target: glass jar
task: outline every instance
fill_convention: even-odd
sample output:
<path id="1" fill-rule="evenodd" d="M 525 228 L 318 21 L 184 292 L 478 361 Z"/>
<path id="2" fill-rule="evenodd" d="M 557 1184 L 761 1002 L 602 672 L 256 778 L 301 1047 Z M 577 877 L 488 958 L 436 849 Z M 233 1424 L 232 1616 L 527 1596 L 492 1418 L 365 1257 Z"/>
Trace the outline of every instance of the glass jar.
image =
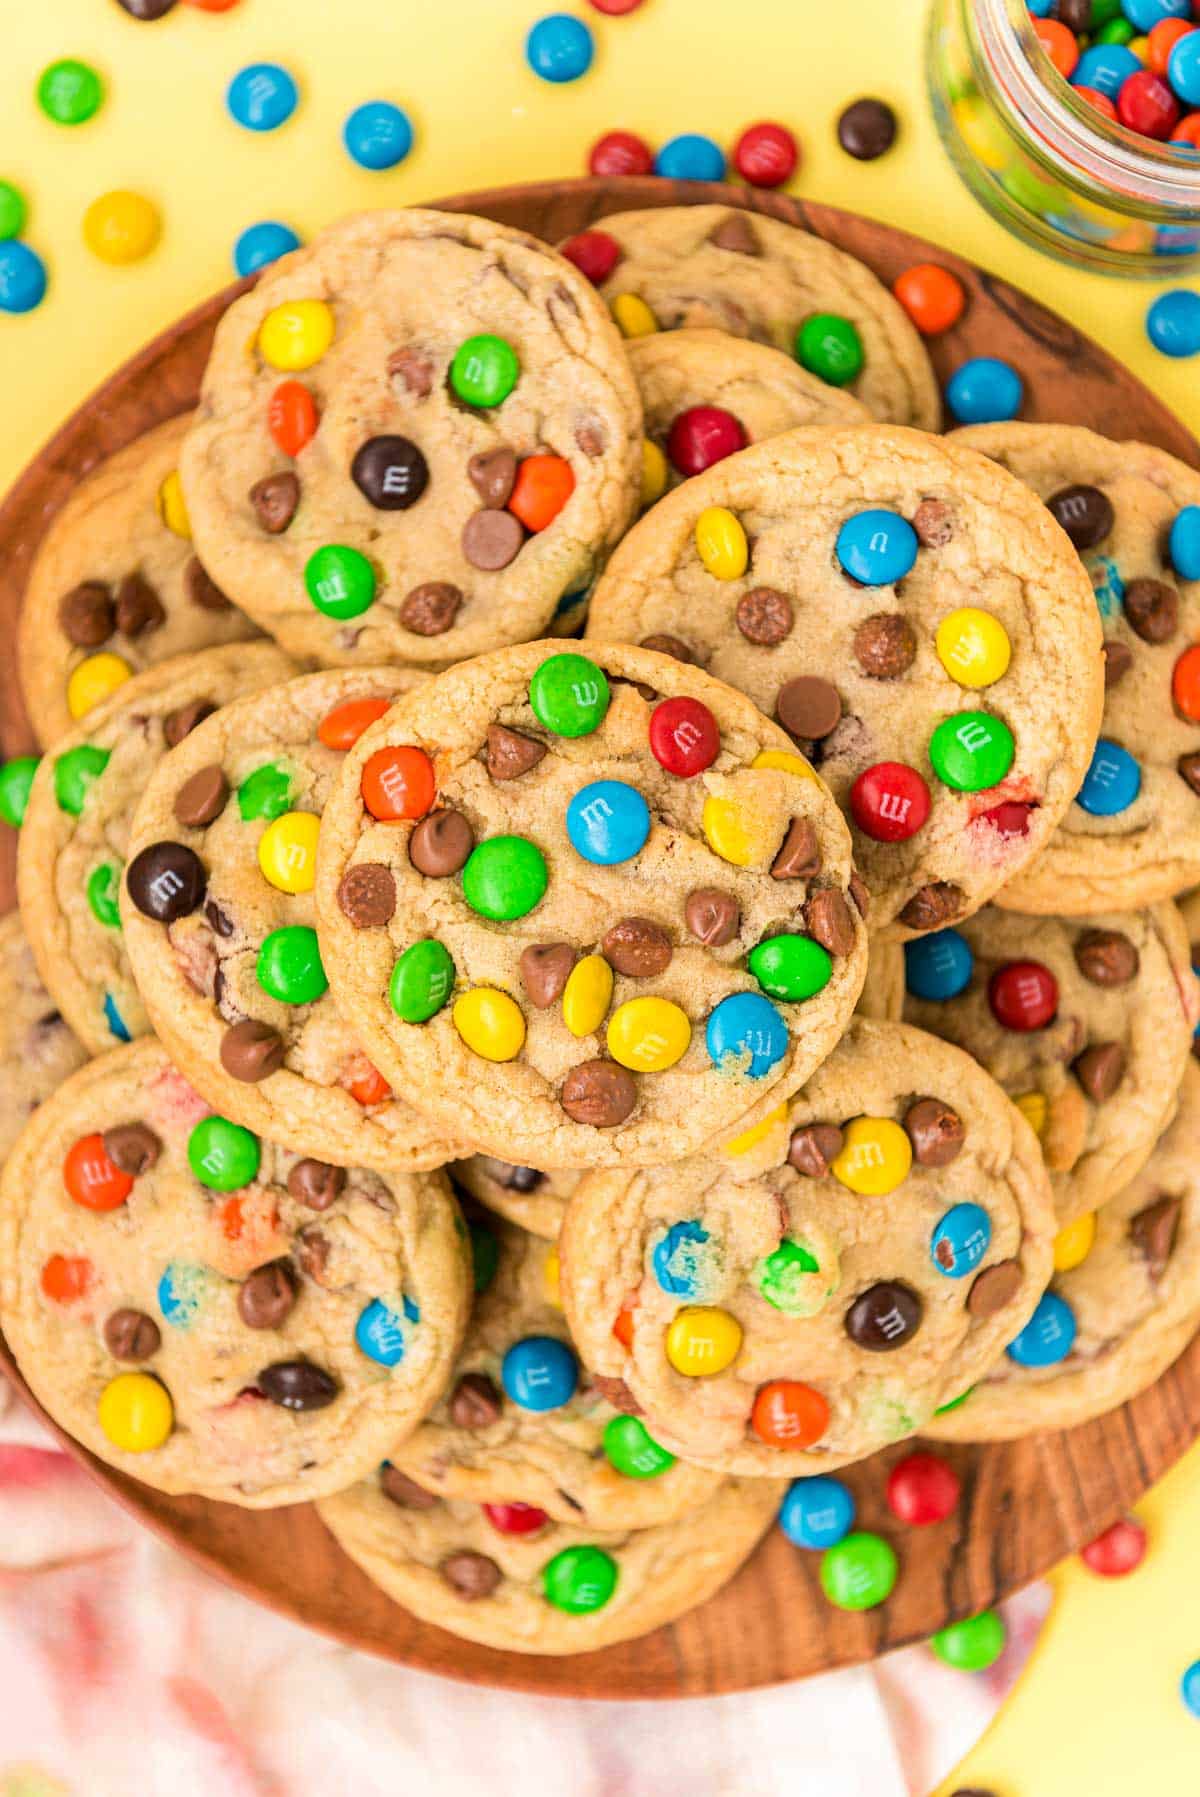
<path id="1" fill-rule="evenodd" d="M 938 130 L 964 183 L 1003 224 L 1028 242 L 1080 267 L 1162 279 L 1195 268 L 1200 260 L 1200 153 L 1146 139 L 1103 117 L 1061 79 L 1038 44 L 1025 0 L 933 0 L 927 40 L 927 75 Z"/>

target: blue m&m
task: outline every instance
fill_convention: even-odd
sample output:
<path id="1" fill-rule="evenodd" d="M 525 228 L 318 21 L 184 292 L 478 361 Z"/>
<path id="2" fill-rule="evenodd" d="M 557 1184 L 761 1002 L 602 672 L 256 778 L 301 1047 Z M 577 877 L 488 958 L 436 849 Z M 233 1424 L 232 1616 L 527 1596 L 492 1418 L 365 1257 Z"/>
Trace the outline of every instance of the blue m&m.
<path id="1" fill-rule="evenodd" d="M 1181 578 L 1187 580 L 1200 580 L 1200 506 L 1190 505 L 1182 509 L 1176 516 L 1172 524 L 1169 539 L 1169 551 L 1172 568 Z"/>
<path id="2" fill-rule="evenodd" d="M 1174 358 L 1186 358 L 1200 353 L 1200 293 L 1182 289 L 1177 289 L 1158 296 L 1149 307 L 1146 320 L 1146 330 L 1151 343 L 1162 353 Z"/>
<path id="3" fill-rule="evenodd" d="M 1138 57 L 1124 45 L 1113 43 L 1091 45 L 1082 52 L 1069 80 L 1075 87 L 1085 87 L 1101 93 L 1114 102 L 1126 80 L 1143 66 Z"/>
<path id="4" fill-rule="evenodd" d="M 1021 378 L 1009 364 L 996 358 L 980 357 L 969 360 L 956 369 L 946 385 L 946 401 L 955 419 L 962 424 L 976 424 L 1009 420 L 1016 416 L 1022 403 L 1024 390 Z"/>
<path id="5" fill-rule="evenodd" d="M 1185 1671 L 1180 1682 L 1180 1693 L 1185 1706 L 1193 1716 L 1200 1718 L 1200 1659 L 1196 1659 Z"/>
<path id="6" fill-rule="evenodd" d="M 300 239 L 290 227 L 278 221 L 267 220 L 250 225 L 240 233 L 234 245 L 233 260 L 236 273 L 244 278 L 299 247 Z"/>
<path id="7" fill-rule="evenodd" d="M 945 1213 L 932 1232 L 930 1243 L 931 1258 L 938 1271 L 949 1278 L 958 1279 L 975 1270 L 987 1252 L 991 1239 L 991 1223 L 987 1211 L 974 1202 L 963 1201 Z"/>
<path id="8" fill-rule="evenodd" d="M 44 297 L 47 284 L 45 265 L 35 251 L 17 238 L 0 242 L 0 311 L 16 314 L 23 314 L 36 308 Z"/>
<path id="9" fill-rule="evenodd" d="M 845 572 L 865 586 L 893 585 L 908 574 L 915 562 L 919 546 L 917 535 L 911 524 L 897 513 L 882 509 L 869 509 L 856 514 L 845 521 L 838 532 L 836 543 L 837 558 Z"/>
<path id="10" fill-rule="evenodd" d="M 413 127 L 407 114 L 397 106 L 387 101 L 371 101 L 358 106 L 348 116 L 343 127 L 343 141 L 349 155 L 359 166 L 374 171 L 383 171 L 398 165 L 410 153 L 414 139 Z"/>
<path id="11" fill-rule="evenodd" d="M 1030 1320 L 1009 1345 L 1006 1351 L 1009 1358 L 1018 1365 L 1031 1368 L 1042 1368 L 1056 1364 L 1068 1355 L 1073 1345 L 1077 1330 L 1076 1320 L 1070 1305 L 1056 1293 L 1048 1290 L 1042 1297 Z"/>
<path id="12" fill-rule="evenodd" d="M 1191 9 L 1189 0 L 1121 0 L 1121 12 L 1138 33 L 1148 34 L 1156 24 L 1167 18 L 1188 18 Z"/>
<path id="13" fill-rule="evenodd" d="M 652 1251 L 652 1264 L 655 1277 L 662 1290 L 671 1295 L 692 1298 L 700 1296 L 709 1257 L 705 1250 L 711 1238 L 699 1221 L 690 1220 L 672 1225 Z"/>
<path id="14" fill-rule="evenodd" d="M 1097 816 L 1111 816 L 1124 811 L 1137 799 L 1141 786 L 1141 772 L 1139 764 L 1129 752 L 1109 739 L 1099 738 L 1090 766 L 1075 801 L 1084 811 Z"/>
<path id="15" fill-rule="evenodd" d="M 759 994 L 740 992 L 723 999 L 711 1013 L 706 1029 L 706 1044 L 709 1055 L 718 1068 L 732 1072 L 743 1071 L 749 1078 L 762 1078 L 783 1059 L 787 1052 L 789 1039 L 787 1026 L 775 1005 Z"/>
<path id="16" fill-rule="evenodd" d="M 637 855 L 644 845 L 650 832 L 650 811 L 645 799 L 636 789 L 625 782 L 606 780 L 590 783 L 575 794 L 568 806 L 566 821 L 568 836 L 573 847 L 584 860 L 598 865 L 609 866 L 625 862 Z"/>
<path id="17" fill-rule="evenodd" d="M 852 1493 L 842 1481 L 828 1476 L 820 1475 L 793 1480 L 779 1512 L 780 1527 L 787 1538 L 798 1547 L 820 1551 L 836 1544 L 849 1532 L 855 1520 L 856 1508 Z"/>
<path id="18" fill-rule="evenodd" d="M 703 134 L 685 133 L 672 138 L 659 149 L 654 159 L 654 174 L 668 179 L 718 181 L 723 179 L 725 171 L 725 156 L 719 145 Z"/>
<path id="19" fill-rule="evenodd" d="M 298 102 L 298 89 L 295 80 L 287 70 L 277 64 L 259 63 L 246 66 L 235 75 L 227 90 L 226 101 L 230 114 L 239 125 L 256 132 L 271 131 L 284 124 L 292 115 Z"/>
<path id="20" fill-rule="evenodd" d="M 528 34 L 525 47 L 526 60 L 533 72 L 543 80 L 556 84 L 574 81 L 587 72 L 594 57 L 594 45 L 591 31 L 584 22 L 570 15 L 558 13 L 546 16 L 535 23 Z"/>
<path id="21" fill-rule="evenodd" d="M 539 1413 L 559 1408 L 569 1402 L 576 1390 L 578 1381 L 578 1365 L 574 1354 L 566 1344 L 554 1337 L 530 1336 L 515 1343 L 505 1354 L 501 1369 L 502 1386 L 509 1399 L 520 1408 Z"/>
<path id="22" fill-rule="evenodd" d="M 402 1361 L 406 1353 L 412 1326 L 419 1322 L 419 1307 L 407 1295 L 402 1298 L 400 1309 L 384 1299 L 374 1299 L 360 1312 L 355 1329 L 355 1343 L 361 1352 L 375 1362 L 386 1367 L 393 1367 Z"/>
<path id="23" fill-rule="evenodd" d="M 160 1277 L 157 1289 L 157 1302 L 164 1319 L 175 1328 L 185 1330 L 192 1326 L 200 1312 L 209 1288 L 209 1274 L 203 1266 L 181 1262 L 170 1262 Z"/>
<path id="24" fill-rule="evenodd" d="M 1170 85 L 1177 97 L 1192 107 L 1200 106 L 1200 34 L 1192 30 L 1180 38 L 1174 45 L 1169 55 L 1167 74 Z"/>
<path id="25" fill-rule="evenodd" d="M 973 953 L 964 936 L 952 929 L 945 929 L 904 944 L 906 989 L 915 998 L 933 1002 L 945 1002 L 959 995 L 970 983 L 973 971 Z"/>

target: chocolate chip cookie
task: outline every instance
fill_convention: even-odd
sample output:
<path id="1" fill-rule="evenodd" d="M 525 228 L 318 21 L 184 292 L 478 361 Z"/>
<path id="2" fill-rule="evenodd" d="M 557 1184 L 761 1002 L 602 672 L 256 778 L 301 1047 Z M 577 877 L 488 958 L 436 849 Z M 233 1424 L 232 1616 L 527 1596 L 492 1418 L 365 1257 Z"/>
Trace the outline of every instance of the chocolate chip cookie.
<path id="1" fill-rule="evenodd" d="M 0 1168 L 31 1113 L 54 1092 L 62 1081 L 84 1063 L 88 1056 L 41 981 L 18 914 L 12 913 L 0 920 Z"/>
<path id="2" fill-rule="evenodd" d="M 582 1175 L 576 1170 L 542 1171 L 501 1161 L 487 1155 L 474 1155 L 465 1160 L 453 1163 L 448 1170 L 453 1181 L 490 1210 L 550 1242 L 557 1238 L 566 1202 Z"/>

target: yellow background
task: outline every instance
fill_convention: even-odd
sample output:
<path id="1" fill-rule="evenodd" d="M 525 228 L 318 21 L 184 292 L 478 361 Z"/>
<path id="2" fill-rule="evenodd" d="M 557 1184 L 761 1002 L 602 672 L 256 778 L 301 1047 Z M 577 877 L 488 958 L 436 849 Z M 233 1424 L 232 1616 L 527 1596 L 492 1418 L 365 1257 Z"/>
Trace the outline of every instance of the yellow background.
<path id="1" fill-rule="evenodd" d="M 584 171 L 586 148 L 603 129 L 624 125 L 657 143 L 682 130 L 702 130 L 728 145 L 742 125 L 764 116 L 788 123 L 805 153 L 795 189 L 939 238 L 1052 303 L 1119 354 L 1200 431 L 1200 362 L 1167 362 L 1146 343 L 1142 319 L 1153 289 L 1072 273 L 1012 240 L 969 198 L 942 155 L 927 111 L 920 65 L 924 0 L 648 0 L 636 15 L 609 20 L 580 0 L 558 0 L 593 25 L 599 53 L 586 79 L 556 89 L 534 79 L 522 59 L 524 31 L 554 0 L 244 0 L 231 14 L 211 15 L 184 5 L 156 25 L 136 25 L 110 0 L 5 0 L 0 80 L 0 174 L 24 188 L 32 205 L 27 237 L 48 261 L 52 286 L 43 307 L 22 319 L 0 315 L 0 488 L 6 486 L 45 437 L 103 376 L 172 318 L 230 279 L 232 242 L 246 223 L 278 217 L 306 237 L 338 214 L 358 207 L 415 202 L 473 187 Z M 990 1785 L 1003 1797 L 1099 1797 L 1152 1790 L 1164 1797 L 1200 1790 L 1200 1728 L 1176 1695 L 1180 1671 L 1200 1653 L 1200 1448 L 1142 1506 L 1153 1545 L 1146 1565 L 1125 1583 L 1097 1581 L 1073 1563 L 1055 1576 L 1059 1600 L 1032 1669 L 998 1723 L 951 1783 Z M 142 190 L 162 206 L 164 237 L 150 260 L 125 270 L 101 266 L 82 248 L 80 217 L 94 196 L 116 186 Z M 229 77 L 248 60 L 282 61 L 301 81 L 302 104 L 283 130 L 257 137 L 234 126 L 222 101 Z M 376 175 L 354 167 L 340 145 L 341 120 L 357 102 L 388 98 L 407 109 L 418 131 L 415 151 L 399 169 Z M 37 72 L 62 54 L 94 62 L 109 84 L 105 107 L 90 123 L 71 131 L 46 122 L 32 100 Z M 836 147 L 832 126 L 842 103 L 864 92 L 889 98 L 902 120 L 899 146 L 876 164 L 856 164 Z"/>

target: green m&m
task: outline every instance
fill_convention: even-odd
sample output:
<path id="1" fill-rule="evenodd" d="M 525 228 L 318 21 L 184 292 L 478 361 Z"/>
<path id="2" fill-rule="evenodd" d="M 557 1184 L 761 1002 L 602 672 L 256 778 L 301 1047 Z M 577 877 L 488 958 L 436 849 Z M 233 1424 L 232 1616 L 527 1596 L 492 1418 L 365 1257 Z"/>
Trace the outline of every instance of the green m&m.
<path id="1" fill-rule="evenodd" d="M 535 844 L 521 836 L 503 835 L 485 840 L 474 848 L 463 867 L 462 876 L 463 897 L 473 911 L 492 920 L 511 920 L 525 916 L 541 901 L 549 882 L 545 858 Z"/>
<path id="2" fill-rule="evenodd" d="M 20 235 L 26 222 L 27 208 L 25 198 L 19 189 L 6 180 L 0 180 L 0 241 L 6 241 Z"/>
<path id="3" fill-rule="evenodd" d="M 589 1614 L 602 1608 L 612 1597 L 618 1578 L 618 1564 L 608 1553 L 592 1545 L 578 1545 L 564 1549 L 553 1557 L 542 1570 L 543 1593 L 547 1602 L 556 1608 L 573 1615 Z"/>
<path id="4" fill-rule="evenodd" d="M 95 114 L 101 105 L 104 89 L 100 76 L 94 68 L 78 59 L 64 58 L 50 64 L 43 70 L 37 85 L 37 102 L 44 114 L 55 123 L 72 126 L 85 122 Z"/>
<path id="5" fill-rule="evenodd" d="M 968 1388 L 963 1392 L 935 1409 L 934 1415 L 942 1415 L 953 1411 L 965 1404 L 974 1390 L 973 1386 Z"/>
<path id="6" fill-rule="evenodd" d="M 957 791 L 975 792 L 995 786 L 1009 773 L 1014 757 L 1014 738 L 1002 720 L 982 711 L 964 711 L 944 720 L 934 731 L 929 744 L 930 759 L 935 773 L 944 784 Z"/>
<path id="7" fill-rule="evenodd" d="M 288 1005 L 301 1005 L 313 1002 L 323 995 L 328 985 L 315 930 L 306 926 L 287 926 L 269 933 L 260 947 L 256 965 L 256 975 L 259 985 L 271 996 Z"/>
<path id="8" fill-rule="evenodd" d="M 499 1264 L 500 1250 L 499 1242 L 493 1231 L 480 1223 L 472 1221 L 469 1225 L 469 1237 L 472 1260 L 474 1289 L 477 1295 L 486 1291 L 493 1281 Z"/>
<path id="9" fill-rule="evenodd" d="M 118 901 L 121 868 L 113 862 L 103 862 L 93 869 L 86 882 L 86 897 L 93 916 L 105 927 L 117 929 L 121 928 Z"/>
<path id="10" fill-rule="evenodd" d="M 977 1615 L 949 1624 L 931 1637 L 930 1646 L 937 1657 L 953 1668 L 964 1671 L 984 1670 L 992 1665 L 1003 1651 L 1006 1641 L 1005 1624 L 995 1610 L 985 1610 Z"/>
<path id="11" fill-rule="evenodd" d="M 516 352 L 506 340 L 493 334 L 479 334 L 464 341 L 455 353 L 449 372 L 450 385 L 456 397 L 468 405 L 483 408 L 495 407 L 503 402 L 516 386 L 520 372 L 520 363 Z"/>
<path id="12" fill-rule="evenodd" d="M 371 563 L 366 556 L 348 545 L 322 545 L 307 561 L 304 577 L 307 593 L 314 607 L 323 614 L 339 621 L 358 617 L 373 604 L 376 592 L 376 576 Z"/>
<path id="13" fill-rule="evenodd" d="M 747 964 L 764 992 L 780 1000 L 797 1001 L 812 997 L 828 983 L 832 973 L 832 960 L 828 953 L 818 942 L 806 936 L 782 934 L 763 939 L 750 953 Z"/>
<path id="14" fill-rule="evenodd" d="M 255 768 L 237 788 L 237 799 L 240 815 L 245 822 L 260 819 L 273 821 L 289 809 L 293 780 L 286 769 L 274 762 Z"/>
<path id="15" fill-rule="evenodd" d="M 775 1308 L 788 1315 L 812 1315 L 819 1309 L 824 1297 L 824 1284 L 814 1287 L 811 1276 L 819 1272 L 819 1261 L 802 1243 L 785 1238 L 773 1252 L 760 1263 L 754 1274 L 754 1281 L 761 1296 Z"/>
<path id="16" fill-rule="evenodd" d="M 257 1177 L 261 1159 L 260 1141 L 251 1131 L 220 1116 L 211 1115 L 194 1126 L 188 1139 L 187 1156 L 192 1173 L 198 1181 L 213 1190 L 230 1191 L 244 1187 Z"/>
<path id="17" fill-rule="evenodd" d="M 823 312 L 811 314 L 803 321 L 796 334 L 794 344 L 795 357 L 803 367 L 829 384 L 843 386 L 854 380 L 861 371 L 864 363 L 863 345 L 857 329 L 849 319 L 841 315 Z"/>
<path id="18" fill-rule="evenodd" d="M 12 758 L 0 767 L 0 818 L 15 829 L 24 821 L 31 785 L 38 766 L 38 758 L 30 756 Z"/>
<path id="19" fill-rule="evenodd" d="M 824 1552 L 820 1566 L 820 1582 L 827 1598 L 838 1608 L 854 1611 L 869 1609 L 885 1601 L 894 1587 L 898 1571 L 897 1557 L 890 1544 L 881 1537 L 869 1532 L 852 1532 Z"/>
<path id="20" fill-rule="evenodd" d="M 110 758 L 110 752 L 90 744 L 81 744 L 59 757 L 54 765 L 54 784 L 56 800 L 61 810 L 73 816 L 81 815 L 89 786 L 104 772 Z"/>
<path id="21" fill-rule="evenodd" d="M 423 1023 L 436 1014 L 446 1003 L 453 988 L 456 970 L 453 960 L 445 946 L 434 939 L 426 939 L 413 944 L 403 952 L 394 966 L 389 985 L 389 996 L 392 1007 L 398 1017 L 408 1023 Z"/>
<path id="22" fill-rule="evenodd" d="M 539 666 L 530 681 L 529 696 L 532 709 L 543 726 L 557 735 L 572 738 L 585 736 L 595 731 L 604 719 L 610 702 L 609 683 L 603 670 L 588 657 L 575 653 L 562 653 L 551 656 Z"/>
<path id="23" fill-rule="evenodd" d="M 603 1447 L 607 1460 L 618 1473 L 628 1478 L 645 1479 L 658 1477 L 676 1464 L 676 1457 L 655 1442 L 640 1419 L 629 1415 L 619 1415 L 611 1418 L 604 1428 Z"/>

